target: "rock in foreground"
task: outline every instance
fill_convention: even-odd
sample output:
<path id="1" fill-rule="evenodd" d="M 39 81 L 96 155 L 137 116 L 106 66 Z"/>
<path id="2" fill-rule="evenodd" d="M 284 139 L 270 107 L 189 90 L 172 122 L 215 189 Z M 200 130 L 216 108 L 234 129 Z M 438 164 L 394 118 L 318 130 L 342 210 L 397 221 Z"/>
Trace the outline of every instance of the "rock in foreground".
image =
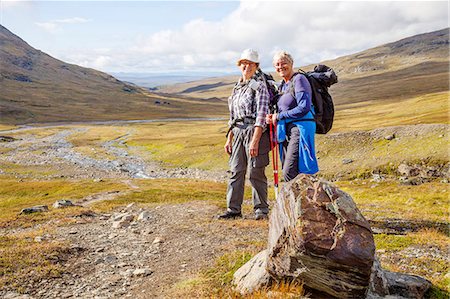
<path id="1" fill-rule="evenodd" d="M 312 292 L 312 298 L 422 298 L 432 283 L 421 277 L 386 271 L 382 269 L 375 255 L 375 247 L 372 232 L 369 225 L 357 208 L 351 197 L 328 182 L 305 175 L 299 175 L 296 179 L 284 185 L 270 216 L 268 249 L 260 253 L 237 271 L 234 276 L 234 282 L 238 291 L 243 294 L 250 293 L 263 287 L 270 281 L 301 279 L 308 290 Z M 261 270 L 265 263 L 266 271 Z"/>
<path id="2" fill-rule="evenodd" d="M 374 260 L 375 248 L 373 236 L 369 224 L 362 215 L 349 195 L 325 181 L 305 175 L 300 175 L 294 180 L 285 184 L 271 213 L 269 225 L 269 247 L 267 268 L 271 276 L 283 278 L 298 278 L 304 281 L 305 285 L 310 288 L 340 298 L 364 298 L 368 290 L 372 265 Z"/>

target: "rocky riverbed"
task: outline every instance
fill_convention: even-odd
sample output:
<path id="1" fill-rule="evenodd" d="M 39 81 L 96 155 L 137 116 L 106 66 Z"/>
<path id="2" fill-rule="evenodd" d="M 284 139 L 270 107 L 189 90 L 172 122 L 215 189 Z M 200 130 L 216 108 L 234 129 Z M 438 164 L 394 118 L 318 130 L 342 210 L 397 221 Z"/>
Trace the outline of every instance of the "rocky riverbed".
<path id="1" fill-rule="evenodd" d="M 101 146 L 111 158 L 91 157 L 75 150 L 73 145 L 67 140 L 71 135 L 80 134 L 88 130 L 84 128 L 72 128 L 58 131 L 53 134 L 42 137 L 32 134 L 21 134 L 17 138 L 1 143 L 2 148 L 8 149 L 0 157 L 0 163 L 30 166 L 56 166 L 57 170 L 54 174 L 45 175 L 47 179 L 61 177 L 77 179 L 88 178 L 97 179 L 108 178 L 185 178 L 206 179 L 218 181 L 224 181 L 228 177 L 225 171 L 207 171 L 190 168 L 164 167 L 160 163 L 152 161 L 146 161 L 138 155 L 132 155 L 131 151 L 136 152 L 136 149 L 126 146 L 127 134 L 116 139 L 104 142 Z M 33 174 L 11 173 L 19 178 L 32 178 Z M 0 173 L 10 174 L 4 170 L 0 169 Z"/>

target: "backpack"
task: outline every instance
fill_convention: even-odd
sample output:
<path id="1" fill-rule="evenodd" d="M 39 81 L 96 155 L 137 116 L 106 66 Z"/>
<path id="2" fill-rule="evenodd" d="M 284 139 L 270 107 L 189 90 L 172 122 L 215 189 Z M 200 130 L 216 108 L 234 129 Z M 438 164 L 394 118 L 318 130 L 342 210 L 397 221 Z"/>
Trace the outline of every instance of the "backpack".
<path id="1" fill-rule="evenodd" d="M 337 76 L 332 68 L 324 65 L 318 65 L 314 67 L 314 71 L 306 72 L 300 69 L 296 74 L 302 74 L 307 78 L 311 86 L 312 92 L 312 103 L 315 112 L 314 119 L 316 123 L 316 134 L 325 134 L 331 130 L 334 118 L 334 106 L 332 98 L 327 89 L 332 85 L 338 82 Z M 291 84 L 291 94 L 295 97 L 292 82 Z"/>
<path id="2" fill-rule="evenodd" d="M 256 75 L 261 77 L 265 83 L 267 87 L 269 95 L 269 109 L 270 113 L 275 113 L 277 110 L 277 103 L 279 96 L 278 88 L 272 75 L 264 73 L 261 69 L 257 69 Z"/>

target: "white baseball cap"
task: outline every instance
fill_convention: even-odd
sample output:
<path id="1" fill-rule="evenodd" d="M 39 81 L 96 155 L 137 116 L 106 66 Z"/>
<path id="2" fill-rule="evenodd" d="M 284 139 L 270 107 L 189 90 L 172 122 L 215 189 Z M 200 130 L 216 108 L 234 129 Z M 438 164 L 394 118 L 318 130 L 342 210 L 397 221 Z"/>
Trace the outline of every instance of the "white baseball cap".
<path id="1" fill-rule="evenodd" d="M 245 49 L 242 53 L 239 60 L 237 61 L 237 65 L 240 65 L 240 62 L 243 60 L 247 60 L 255 63 L 259 63 L 259 56 L 258 52 L 252 49 Z"/>

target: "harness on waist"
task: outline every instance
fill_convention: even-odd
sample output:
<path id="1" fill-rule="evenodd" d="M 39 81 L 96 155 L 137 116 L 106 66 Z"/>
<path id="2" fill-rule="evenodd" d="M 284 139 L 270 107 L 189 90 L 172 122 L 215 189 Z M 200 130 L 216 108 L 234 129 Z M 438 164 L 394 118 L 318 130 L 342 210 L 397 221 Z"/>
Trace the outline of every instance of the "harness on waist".
<path id="1" fill-rule="evenodd" d="M 234 119 L 229 128 L 226 135 L 226 138 L 228 138 L 228 136 L 231 130 L 235 127 L 239 125 L 251 125 L 255 124 L 256 120 L 256 118 L 250 117 L 245 117 L 241 118 L 238 118 Z"/>

